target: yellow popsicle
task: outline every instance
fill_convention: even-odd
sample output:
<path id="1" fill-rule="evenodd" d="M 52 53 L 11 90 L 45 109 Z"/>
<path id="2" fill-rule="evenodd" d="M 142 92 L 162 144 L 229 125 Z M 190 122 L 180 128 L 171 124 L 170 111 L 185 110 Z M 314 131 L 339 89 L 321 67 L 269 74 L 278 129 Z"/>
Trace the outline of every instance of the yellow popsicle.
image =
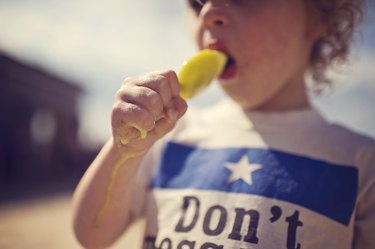
<path id="1" fill-rule="evenodd" d="M 204 90 L 211 83 L 213 79 L 219 76 L 223 70 L 227 61 L 227 57 L 224 53 L 215 50 L 203 49 L 196 55 L 183 63 L 183 65 L 179 73 L 178 78 L 180 82 L 181 87 L 180 94 L 184 99 L 189 99 L 193 97 Z"/>

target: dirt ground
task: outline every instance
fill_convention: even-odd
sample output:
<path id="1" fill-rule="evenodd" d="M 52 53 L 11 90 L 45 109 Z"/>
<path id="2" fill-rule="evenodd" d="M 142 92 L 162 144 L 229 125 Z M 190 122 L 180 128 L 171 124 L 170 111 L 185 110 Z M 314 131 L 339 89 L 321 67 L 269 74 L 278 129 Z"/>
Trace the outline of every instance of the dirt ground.
<path id="1" fill-rule="evenodd" d="M 71 194 L 60 194 L 48 197 L 41 197 L 30 200 L 16 201 L 0 205 L 0 249 L 80 249 L 82 248 L 74 238 L 71 227 L 71 219 L 70 206 Z M 134 225 L 130 229 L 111 249 L 137 249 L 141 248 L 141 242 L 140 231 L 144 223 L 139 222 Z"/>

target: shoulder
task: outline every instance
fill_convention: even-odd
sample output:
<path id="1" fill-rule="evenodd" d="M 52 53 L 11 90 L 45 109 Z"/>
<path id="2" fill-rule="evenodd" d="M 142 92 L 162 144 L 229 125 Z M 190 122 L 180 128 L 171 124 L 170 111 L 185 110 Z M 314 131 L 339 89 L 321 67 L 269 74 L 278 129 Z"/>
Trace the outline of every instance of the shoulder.
<path id="1" fill-rule="evenodd" d="M 289 136 L 296 136 L 299 146 L 301 146 L 301 150 L 304 150 L 311 155 L 331 162 L 359 167 L 364 164 L 364 158 L 371 158 L 372 164 L 375 164 L 375 140 L 368 136 L 359 133 L 340 124 L 329 122 L 316 110 L 311 110 L 307 115 L 300 117 L 301 123 L 299 124 L 295 122 L 290 123 L 290 127 Z"/>
<path id="2" fill-rule="evenodd" d="M 317 115 L 319 115 L 320 120 L 314 125 L 312 125 L 311 129 L 315 130 L 315 136 L 319 139 L 331 146 L 337 146 L 341 148 L 351 149 L 349 150 L 363 149 L 365 148 L 370 150 L 375 148 L 375 142 L 374 138 L 364 134 L 362 134 L 342 124 L 327 121 L 323 116 L 316 111 Z"/>
<path id="3" fill-rule="evenodd" d="M 342 125 L 330 122 L 317 110 L 312 108 L 303 109 L 279 112 L 248 112 L 247 114 L 256 131 L 264 141 L 267 146 L 273 149 L 326 161 L 333 163 L 345 165 L 359 165 L 359 161 L 363 154 L 375 154 L 375 140 L 371 137 L 360 134 Z"/>

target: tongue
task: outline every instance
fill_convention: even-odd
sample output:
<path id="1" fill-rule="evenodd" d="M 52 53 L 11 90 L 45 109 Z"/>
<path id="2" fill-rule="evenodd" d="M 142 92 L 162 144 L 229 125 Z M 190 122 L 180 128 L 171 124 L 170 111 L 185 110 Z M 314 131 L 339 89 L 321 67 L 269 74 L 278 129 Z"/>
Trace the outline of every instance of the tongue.
<path id="1" fill-rule="evenodd" d="M 227 79 L 232 78 L 235 74 L 236 69 L 235 64 L 235 62 L 233 58 L 228 57 L 228 59 L 224 69 L 222 73 L 219 78 L 222 79 Z"/>

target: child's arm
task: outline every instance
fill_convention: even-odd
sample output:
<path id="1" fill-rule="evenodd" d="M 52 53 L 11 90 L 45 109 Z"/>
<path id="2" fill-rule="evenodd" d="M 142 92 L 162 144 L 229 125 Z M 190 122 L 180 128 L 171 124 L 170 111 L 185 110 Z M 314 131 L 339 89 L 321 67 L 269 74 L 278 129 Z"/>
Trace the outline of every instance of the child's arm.
<path id="1" fill-rule="evenodd" d="M 98 222 L 96 221 L 99 210 L 101 210 L 105 202 L 106 194 L 106 189 L 111 177 L 112 167 L 121 157 L 112 139 L 110 139 L 90 166 L 78 186 L 74 194 L 73 200 L 74 224 L 74 230 L 77 238 L 85 248 L 105 248 L 117 239 L 128 225 L 129 219 L 129 205 L 130 194 L 126 191 L 130 186 L 135 176 L 140 157 L 129 159 L 123 167 L 119 171 L 114 185 L 111 192 L 111 200 L 103 215 Z"/>
<path id="2" fill-rule="evenodd" d="M 102 149 L 83 177 L 73 196 L 74 228 L 78 240 L 87 248 L 103 248 L 113 243 L 129 225 L 130 221 L 131 199 L 131 188 L 144 153 L 151 147 L 153 143 L 171 130 L 179 118 L 185 113 L 187 106 L 185 101 L 179 97 L 179 84 L 175 73 L 169 71 L 149 74 L 143 76 L 126 79 L 117 94 L 115 103 L 112 112 L 112 122 L 113 136 Z M 143 138 L 141 133 L 146 134 Z"/>

